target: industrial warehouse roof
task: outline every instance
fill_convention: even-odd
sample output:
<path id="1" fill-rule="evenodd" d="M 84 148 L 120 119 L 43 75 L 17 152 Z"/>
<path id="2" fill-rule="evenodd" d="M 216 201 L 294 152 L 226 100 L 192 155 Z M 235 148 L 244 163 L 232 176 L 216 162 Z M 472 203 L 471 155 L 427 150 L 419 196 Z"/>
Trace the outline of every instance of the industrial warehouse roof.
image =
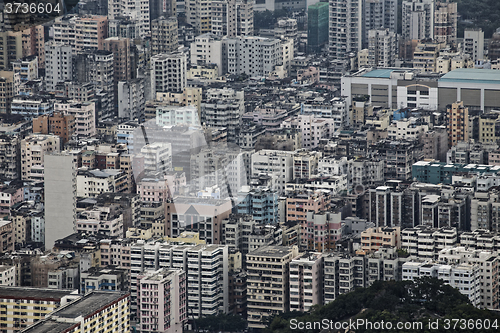
<path id="1" fill-rule="evenodd" d="M 362 75 L 362 77 L 375 78 L 390 78 L 391 73 L 395 70 L 393 69 L 376 69 L 371 71 L 370 71 Z"/>
<path id="2" fill-rule="evenodd" d="M 460 82 L 481 83 L 500 84 L 500 71 L 496 70 L 486 69 L 457 69 L 449 72 L 440 78 L 440 82 Z"/>

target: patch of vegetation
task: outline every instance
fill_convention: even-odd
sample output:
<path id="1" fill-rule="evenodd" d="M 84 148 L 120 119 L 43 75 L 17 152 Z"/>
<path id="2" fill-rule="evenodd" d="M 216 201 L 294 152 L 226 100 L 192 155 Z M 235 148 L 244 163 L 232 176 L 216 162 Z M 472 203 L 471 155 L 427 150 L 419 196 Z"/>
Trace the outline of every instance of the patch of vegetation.
<path id="1" fill-rule="evenodd" d="M 213 332 L 243 332 L 246 328 L 247 324 L 245 319 L 240 316 L 236 315 L 220 314 L 220 315 L 204 317 L 199 319 L 195 319 L 197 329 L 198 331 Z"/>
<path id="2" fill-rule="evenodd" d="M 272 11 L 268 10 L 264 11 L 254 11 L 254 30 L 265 29 L 272 29 L 277 22 L 279 18 L 286 17 L 291 13 L 288 10 L 284 9 L 282 10 L 278 10 Z"/>
<path id="3" fill-rule="evenodd" d="M 457 3 L 457 7 L 459 16 L 457 31 L 458 38 L 463 38 L 465 28 L 481 28 L 484 32 L 486 38 L 491 38 L 496 29 L 500 27 L 500 1 L 496 0 L 452 0 Z M 402 5 L 402 0 L 398 0 L 398 32 L 401 33 L 402 29 L 402 21 L 401 17 Z"/>
<path id="4" fill-rule="evenodd" d="M 398 332 L 450 332 L 454 331 L 475 332 L 491 332 L 491 328 L 487 329 L 483 328 L 459 330 L 445 329 L 445 320 L 458 319 L 488 320 L 492 324 L 500 325 L 500 315 L 491 311 L 479 309 L 470 304 L 468 297 L 462 294 L 456 289 L 435 278 L 424 278 L 414 281 L 378 281 L 368 288 L 361 288 L 347 294 L 340 295 L 335 301 L 320 307 L 316 307 L 311 311 L 305 314 L 294 312 L 287 313 L 274 317 L 269 321 L 266 333 L 290 333 L 298 331 L 291 329 L 290 320 L 295 319 L 299 322 L 320 322 L 325 319 L 334 322 L 363 319 L 372 322 L 392 322 L 394 329 L 398 322 L 422 322 L 422 329 L 414 329 L 394 330 Z M 376 329 L 358 328 L 357 333 L 364 332 L 368 333 L 381 331 Z M 435 322 L 439 319 L 439 328 L 430 329 L 429 322 Z M 306 333 L 319 332 L 315 329 L 305 329 L 300 331 Z"/>

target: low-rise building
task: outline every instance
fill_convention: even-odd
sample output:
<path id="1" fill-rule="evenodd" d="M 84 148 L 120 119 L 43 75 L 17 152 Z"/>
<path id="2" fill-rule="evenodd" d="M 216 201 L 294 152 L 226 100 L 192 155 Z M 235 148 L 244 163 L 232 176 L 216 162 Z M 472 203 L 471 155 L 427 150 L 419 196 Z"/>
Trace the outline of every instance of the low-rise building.
<path id="1" fill-rule="evenodd" d="M 127 188 L 127 174 L 121 170 L 113 169 L 97 170 L 99 169 L 89 170 L 86 168 L 79 169 L 76 177 L 77 193 L 77 197 L 96 197 L 103 193 L 115 192 L 113 193 L 125 192 Z"/>
<path id="2" fill-rule="evenodd" d="M 75 225 L 76 232 L 82 232 L 93 235 L 98 234 L 102 234 L 109 237 L 123 237 L 124 233 L 123 224 L 123 215 L 119 210 L 119 205 L 113 206 L 109 206 L 99 207 L 97 206 L 91 209 L 78 213 Z"/>
<path id="3" fill-rule="evenodd" d="M 113 266 L 106 266 L 102 267 L 92 267 L 84 272 L 80 273 L 80 291 L 83 295 L 93 291 L 103 290 L 114 291 L 124 291 L 128 289 L 127 280 L 128 275 L 126 270 L 117 268 Z"/>
<path id="4" fill-rule="evenodd" d="M 370 228 L 362 232 L 361 233 L 361 249 L 365 251 L 375 251 L 383 247 L 392 247 L 401 248 L 401 236 L 400 227 L 380 227 L 376 228 Z"/>

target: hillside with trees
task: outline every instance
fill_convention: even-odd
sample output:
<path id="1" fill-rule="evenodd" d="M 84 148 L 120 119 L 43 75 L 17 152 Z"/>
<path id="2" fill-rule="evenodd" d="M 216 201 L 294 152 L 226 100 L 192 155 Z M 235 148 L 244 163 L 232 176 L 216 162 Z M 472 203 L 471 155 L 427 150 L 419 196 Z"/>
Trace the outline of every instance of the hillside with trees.
<path id="1" fill-rule="evenodd" d="M 460 16 L 459 20 L 458 33 L 459 37 L 463 37 L 463 31 L 465 28 L 472 27 L 482 28 L 485 34 L 485 38 L 491 38 L 496 29 L 500 27 L 500 1 L 496 0 L 456 0 L 458 7 L 458 11 Z"/>
<path id="2" fill-rule="evenodd" d="M 500 0 L 451 0 L 457 3 L 459 17 L 458 24 L 458 37 L 462 39 L 465 28 L 482 28 L 485 34 L 485 38 L 491 38 L 496 29 L 500 27 Z M 398 22 L 398 32 L 401 32 L 401 16 L 402 0 L 398 0 L 399 9 Z"/>
<path id="3" fill-rule="evenodd" d="M 470 304 L 469 300 L 456 289 L 435 278 L 424 278 L 416 281 L 378 281 L 368 288 L 361 288 L 350 293 L 341 295 L 334 301 L 324 306 L 316 307 L 309 313 L 291 312 L 274 317 L 268 324 L 266 332 L 283 333 L 298 332 L 290 327 L 290 320 L 295 318 L 299 322 L 320 322 L 325 319 L 337 322 L 362 319 L 372 322 L 392 322 L 395 332 L 459 332 L 491 332 L 500 330 L 500 314 L 492 311 L 479 309 Z M 397 322 L 421 322 L 423 329 L 395 330 Z M 489 329 L 469 329 L 469 320 L 482 323 L 488 323 Z M 382 332 L 380 329 L 366 329 L 357 327 L 356 333 Z M 456 323 L 455 330 L 452 329 L 455 324 L 451 319 L 466 319 L 466 328 L 460 327 L 464 321 Z M 439 329 L 429 329 L 429 321 L 434 322 L 439 319 Z M 305 329 L 300 332 L 319 332 L 318 329 Z M 446 329 L 445 324 L 452 326 Z M 473 328 L 480 327 L 474 324 Z"/>

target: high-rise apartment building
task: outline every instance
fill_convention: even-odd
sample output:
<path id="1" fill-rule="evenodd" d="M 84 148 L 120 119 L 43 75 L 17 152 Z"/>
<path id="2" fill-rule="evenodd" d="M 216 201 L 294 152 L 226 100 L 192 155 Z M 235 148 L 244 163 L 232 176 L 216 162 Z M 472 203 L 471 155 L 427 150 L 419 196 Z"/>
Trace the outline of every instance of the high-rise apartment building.
<path id="1" fill-rule="evenodd" d="M 439 264 L 431 262 L 414 261 L 410 261 L 403 264 L 402 268 L 403 270 L 402 280 L 413 280 L 420 277 L 427 277 L 438 278 L 445 283 L 459 290 L 460 293 L 468 297 L 471 304 L 477 307 L 481 304 L 480 300 L 481 296 L 481 277 L 479 265 L 468 264 L 464 263 L 460 264 Z"/>
<path id="2" fill-rule="evenodd" d="M 118 83 L 121 81 L 127 81 L 136 77 L 137 63 L 137 59 L 135 51 L 135 46 L 130 38 L 113 37 L 105 39 L 103 49 L 113 53 L 114 96 L 114 107 L 116 111 L 118 107 Z"/>
<path id="3" fill-rule="evenodd" d="M 183 107 L 176 106 L 170 105 L 160 105 L 156 107 L 156 124 L 163 126 L 188 125 L 201 125 L 198 112 L 197 108 L 192 105 Z"/>
<path id="4" fill-rule="evenodd" d="M 159 171 L 163 173 L 172 170 L 172 147 L 171 143 L 154 142 L 150 144 L 146 145 L 141 148 L 141 153 L 144 157 L 144 170 L 151 172 Z"/>
<path id="5" fill-rule="evenodd" d="M 101 99 L 101 105 L 99 109 L 98 119 L 101 120 L 110 117 L 114 115 L 113 96 L 114 98 L 114 56 L 111 51 L 101 50 L 94 50 L 81 52 L 73 56 L 74 77 L 78 82 L 83 83 L 91 82 L 93 86 L 98 94 L 103 94 L 107 97 Z"/>
<path id="6" fill-rule="evenodd" d="M 207 34 L 200 35 L 196 37 L 190 48 L 190 61 L 192 65 L 202 65 L 217 64 L 218 70 L 218 75 L 223 75 L 223 42 L 221 38 L 210 33 L 205 33 Z"/>
<path id="7" fill-rule="evenodd" d="M 397 56 L 396 52 L 397 48 L 397 37 L 395 32 L 388 29 L 383 30 L 370 30 L 368 34 L 368 62 L 369 66 L 374 67 L 395 67 L 395 61 Z"/>
<path id="8" fill-rule="evenodd" d="M 32 56 L 36 56 L 38 59 L 38 68 L 44 68 L 45 62 L 45 47 L 44 28 L 42 25 L 38 25 L 23 31 L 22 39 L 23 39 L 23 57 Z"/>
<path id="9" fill-rule="evenodd" d="M 0 278 L 0 285 L 3 286 L 15 286 L 16 282 L 16 273 L 17 267 L 15 266 L 10 266 L 1 264 L 0 267 L 0 273 L 1 271 L 2 275 Z"/>
<path id="10" fill-rule="evenodd" d="M 265 328 L 265 320 L 270 317 L 290 310 L 290 262 L 299 255 L 297 246 L 290 247 L 282 246 L 264 246 L 248 253 L 247 258 L 247 320 L 249 328 L 257 329 L 261 329 Z"/>
<path id="11" fill-rule="evenodd" d="M 150 8 L 150 20 L 152 21 L 157 19 L 163 16 L 167 18 L 170 17 L 177 17 L 177 0 L 150 0 L 149 4 Z"/>
<path id="12" fill-rule="evenodd" d="M 464 53 L 468 54 L 474 62 L 484 59 L 484 32 L 479 28 L 475 29 L 465 29 L 464 34 Z"/>
<path id="13" fill-rule="evenodd" d="M 173 53 L 168 53 L 155 55 L 151 59 L 151 91 L 155 94 L 159 92 L 180 92 L 186 87 L 187 81 L 187 57 L 186 53 L 177 52 Z"/>
<path id="14" fill-rule="evenodd" d="M 107 38 L 108 32 L 108 20 L 106 16 L 84 16 L 80 17 L 76 16 L 64 16 L 56 19 L 53 26 L 54 28 L 54 41 L 60 43 L 71 45 L 73 52 L 79 52 L 85 50 L 102 50 L 103 46 L 103 41 Z"/>
<path id="15" fill-rule="evenodd" d="M 307 43 L 308 53 L 316 53 L 320 52 L 324 45 L 328 43 L 328 37 L 329 11 L 329 7 L 328 3 L 324 2 L 319 2 L 315 4 L 308 7 L 308 23 L 307 25 L 308 31 L 307 35 L 308 39 Z"/>
<path id="16" fill-rule="evenodd" d="M 108 21 L 108 38 L 113 37 L 117 37 L 133 39 L 139 38 L 140 34 L 140 24 L 138 21 L 132 20 L 126 17 L 118 17 Z"/>
<path id="17" fill-rule="evenodd" d="M 391 32 L 397 33 L 398 9 L 397 0 L 363 0 L 362 27 L 362 49 L 367 48 L 368 46 L 369 31 L 372 30 L 387 29 Z"/>
<path id="18" fill-rule="evenodd" d="M 39 62 L 37 56 L 31 55 L 33 56 L 27 56 L 12 62 L 12 67 L 13 71 L 20 74 L 20 78 L 21 82 L 25 82 L 37 79 L 38 77 L 38 68 Z"/>
<path id="19" fill-rule="evenodd" d="M 95 102 L 87 103 L 75 103 L 75 101 L 66 101 L 68 102 L 54 103 L 54 112 L 61 112 L 65 115 L 70 115 L 74 117 L 75 121 L 75 134 L 80 137 L 89 137 L 96 134 L 96 127 L 95 106 Z"/>
<path id="20" fill-rule="evenodd" d="M 87 269 L 80 267 L 80 283 L 79 288 L 82 294 L 84 294 L 98 290 L 103 290 L 122 291 L 128 288 L 127 274 L 127 270 L 114 267 L 115 266 L 108 266 L 102 265 L 101 267 L 97 266 L 93 266 Z"/>
<path id="21" fill-rule="evenodd" d="M 290 263 L 290 311 L 308 312 L 315 305 L 323 305 L 323 276 L 324 266 L 322 253 L 314 252 L 306 252 L 293 259 Z"/>
<path id="22" fill-rule="evenodd" d="M 336 242 L 341 238 L 341 212 L 328 212 L 322 211 L 316 212 L 312 211 L 308 211 L 305 218 L 301 224 L 301 230 L 300 239 L 301 247 L 310 251 L 326 252 L 334 250 L 336 246 Z"/>
<path id="23" fill-rule="evenodd" d="M 206 33 L 211 32 L 211 17 L 212 13 L 211 8 L 212 1 L 208 0 L 185 0 L 186 15 L 187 23 L 194 26 L 197 35 Z"/>
<path id="24" fill-rule="evenodd" d="M 148 333 L 152 331 L 160 333 L 175 333 L 182 332 L 188 317 L 187 308 L 187 280 L 186 273 L 180 269 L 170 269 L 165 268 L 155 271 L 149 271 L 145 272 L 144 276 L 140 277 L 140 281 L 137 285 L 138 289 L 137 295 L 138 317 L 138 331 Z"/>
<path id="25" fill-rule="evenodd" d="M 238 37 L 224 39 L 223 42 L 227 51 L 227 58 L 222 60 L 227 62 L 227 67 L 223 67 L 223 72 L 228 72 L 237 75 L 244 73 L 250 76 L 261 77 L 266 76 L 275 70 L 275 66 L 283 64 L 283 51 L 280 39 L 274 39 L 259 37 Z"/>
<path id="26" fill-rule="evenodd" d="M 228 141 L 232 141 L 236 140 L 238 130 L 240 123 L 240 118 L 245 111 L 244 100 L 244 95 L 243 91 L 237 91 L 230 89 L 208 89 L 206 96 L 201 105 L 201 123 L 214 128 L 227 128 L 228 134 Z"/>
<path id="27" fill-rule="evenodd" d="M 434 39 L 435 0 L 404 0 L 402 3 L 402 36 L 403 40 L 411 40 Z"/>
<path id="28" fill-rule="evenodd" d="M 140 120 L 144 118 L 144 112 L 146 100 L 145 99 L 145 83 L 143 78 L 138 78 L 127 81 L 120 81 L 118 84 L 118 118 L 125 118 L 131 120 L 139 119 Z"/>
<path id="29" fill-rule="evenodd" d="M 286 185 L 293 177 L 293 152 L 277 150 L 260 150 L 252 155 L 252 175 L 257 176 L 261 174 L 266 174 L 272 177 L 270 187 L 280 193 L 284 192 Z"/>
<path id="30" fill-rule="evenodd" d="M 150 0 L 133 0 L 129 1 L 115 0 L 108 0 L 108 19 L 113 20 L 119 17 L 127 17 L 133 20 L 138 22 L 140 27 L 139 36 L 142 38 L 149 34 L 150 30 Z"/>
<path id="31" fill-rule="evenodd" d="M 198 231 L 200 235 L 200 239 L 204 240 L 209 244 L 220 244 L 222 241 L 222 221 L 229 216 L 232 210 L 232 204 L 230 199 L 218 199 L 208 200 L 204 198 L 182 197 L 178 196 L 165 204 L 165 235 L 172 237 L 176 237 L 185 231 L 191 232 Z M 207 221 L 205 223 L 191 222 L 201 220 Z"/>
<path id="32" fill-rule="evenodd" d="M 441 250 L 438 254 L 439 261 L 444 261 L 450 264 L 465 264 L 477 266 L 479 269 L 479 295 L 478 306 L 489 309 L 498 309 L 499 303 L 499 299 L 498 292 L 500 287 L 498 282 L 499 272 L 498 266 L 500 265 L 498 255 L 494 252 L 486 250 L 477 250 L 462 246 L 452 247 Z M 470 286 L 468 286 L 470 291 Z"/>
<path id="33" fill-rule="evenodd" d="M 75 128 L 75 121 L 73 116 L 69 115 L 64 115 L 61 113 L 53 113 L 49 115 L 43 115 L 33 119 L 33 133 L 48 134 L 53 134 L 59 136 L 61 140 L 63 145 L 72 138 Z"/>
<path id="34" fill-rule="evenodd" d="M 0 162 L 4 167 L 0 169 L 0 176 L 4 178 L 13 180 L 15 179 L 19 179 L 20 175 L 20 156 L 19 152 L 20 146 L 20 136 L 12 134 L 13 135 L 7 135 L 5 134 L 0 136 Z M 1 82 L 0 85 L 1 88 Z"/>
<path id="35" fill-rule="evenodd" d="M 27 137 L 21 141 L 21 179 L 26 180 L 38 181 L 43 182 L 44 176 L 44 157 L 46 154 L 57 153 L 60 151 L 61 144 L 60 143 L 60 138 L 56 135 L 45 135 L 40 134 Z"/>
<path id="36" fill-rule="evenodd" d="M 128 38 L 114 37 L 105 39 L 103 46 L 104 50 L 109 51 L 113 53 L 114 69 L 114 76 L 115 84 L 120 81 L 126 81 L 135 78 L 136 72 L 136 59 L 134 54 L 133 49 L 132 41 Z"/>
<path id="37" fill-rule="evenodd" d="M 236 37 L 234 36 L 252 36 L 254 28 L 253 23 L 253 0 L 219 0 L 211 2 L 210 17 L 211 32 L 215 35 L 220 36 Z"/>
<path id="38" fill-rule="evenodd" d="M 76 222 L 76 232 L 85 233 L 88 235 L 94 235 L 101 234 L 112 238 L 119 237 L 123 237 L 124 232 L 123 227 L 123 215 L 116 211 L 116 206 L 110 206 L 108 207 L 97 207 L 79 212 Z M 85 185 L 91 189 L 82 195 L 82 197 L 93 197 L 92 193 L 88 193 L 96 188 L 91 184 L 101 181 L 106 183 L 114 176 L 108 177 L 100 177 L 89 172 L 88 182 Z M 114 178 L 113 185 L 109 191 L 103 191 L 100 193 L 107 192 L 120 193 L 120 188 L 118 183 L 118 179 Z M 77 178 L 77 188 L 81 188 L 82 178 L 81 170 L 79 172 Z M 105 174 L 113 173 L 114 170 L 106 170 Z M 80 198 L 80 190 L 76 193 Z M 125 178 L 123 175 L 121 179 Z"/>
<path id="39" fill-rule="evenodd" d="M 88 332 L 101 325 L 103 331 L 108 331 L 131 332 L 130 319 L 130 294 L 127 292 L 109 291 L 95 291 L 83 296 L 49 314 L 42 320 L 31 326 L 25 330 L 26 333 L 47 332 L 61 333 L 66 332 Z"/>
<path id="40" fill-rule="evenodd" d="M 139 298 L 138 293 L 141 274 L 146 271 L 156 271 L 160 269 L 178 269 L 183 270 L 188 278 L 187 283 L 187 312 L 190 318 L 196 318 L 224 313 L 228 313 L 229 305 L 228 287 L 229 283 L 229 255 L 227 246 L 198 244 L 172 245 L 165 243 L 147 243 L 140 241 L 131 246 L 131 294 L 133 310 L 137 309 Z M 206 270 L 205 267 L 212 267 Z"/>
<path id="41" fill-rule="evenodd" d="M 329 0 L 329 55 L 334 58 L 340 59 L 344 59 L 352 52 L 356 52 L 362 49 L 362 9 L 362 0 Z"/>
<path id="42" fill-rule="evenodd" d="M 448 140 L 448 144 L 450 148 L 456 145 L 460 141 L 469 141 L 469 115 L 468 108 L 464 107 L 464 103 L 460 101 L 447 106 L 447 118 Z"/>
<path id="43" fill-rule="evenodd" d="M 254 32 L 254 0 L 236 0 L 236 19 L 237 23 L 236 27 L 237 29 L 236 34 L 239 36 L 252 36 Z"/>
<path id="44" fill-rule="evenodd" d="M 2 48 L 3 52 L 0 53 L 0 70 L 11 70 L 11 63 L 23 57 L 23 47 L 22 32 L 4 31 L 0 31 L 0 47 Z"/>
<path id="45" fill-rule="evenodd" d="M 434 16 L 434 37 L 438 43 L 444 43 L 452 45 L 457 45 L 457 3 L 449 0 L 443 0 L 441 1 L 437 0 L 436 4 Z"/>
<path id="46" fill-rule="evenodd" d="M 0 113 L 7 114 L 11 114 L 11 108 L 13 99 L 18 93 L 19 86 L 21 81 L 20 73 L 17 73 L 13 71 L 6 71 L 2 70 L 0 73 Z"/>
<path id="47" fill-rule="evenodd" d="M 54 91 L 56 86 L 58 83 L 73 79 L 72 53 L 73 53 L 71 45 L 53 41 L 45 44 L 45 65 L 46 77 L 45 75 L 46 89 L 49 91 Z"/>
<path id="48" fill-rule="evenodd" d="M 4 310 L 4 314 L 0 319 L 0 323 L 3 331 L 8 333 L 19 332 L 37 321 L 42 320 L 47 315 L 58 308 L 67 304 L 72 300 L 79 298 L 77 290 L 57 290 L 45 288 L 35 288 L 0 286 L 0 304 Z M 15 306 L 19 306 L 19 308 L 25 311 L 16 311 Z"/>
<path id="49" fill-rule="evenodd" d="M 244 189 L 238 193 L 238 201 L 237 210 L 238 214 L 244 214 L 252 216 L 255 222 L 267 225 L 270 224 L 277 224 L 279 218 L 278 209 L 278 197 L 277 193 L 268 189 Z"/>
<path id="50" fill-rule="evenodd" d="M 77 53 L 73 56 L 74 72 L 73 74 L 76 81 L 83 83 L 88 82 L 93 83 L 96 88 L 104 90 L 106 92 L 113 92 L 114 68 L 113 69 L 114 61 L 114 57 L 113 52 L 105 50 L 88 50 Z"/>
<path id="51" fill-rule="evenodd" d="M 76 168 L 73 155 L 65 153 L 46 155 L 44 159 L 44 166 L 46 170 L 44 174 L 45 194 L 45 249 L 52 249 L 56 240 L 63 238 L 73 233 L 75 229 L 76 215 Z"/>
<path id="52" fill-rule="evenodd" d="M 413 228 L 406 228 L 401 231 L 401 248 L 403 249 L 411 255 L 430 260 L 434 260 L 437 259 L 437 254 L 442 250 L 448 247 L 456 246 L 458 242 L 458 234 L 456 228 L 432 228 L 419 225 Z"/>
<path id="53" fill-rule="evenodd" d="M 211 12 L 210 16 L 211 22 L 211 31 L 214 35 L 221 36 L 225 36 L 232 37 L 236 36 L 237 32 L 237 22 L 236 17 L 237 13 L 236 8 L 236 0 L 216 0 L 211 2 Z"/>
<path id="54" fill-rule="evenodd" d="M 163 53 L 167 53 L 176 52 L 178 49 L 178 23 L 176 17 L 161 17 L 152 21 L 151 46 L 151 54 L 155 55 Z"/>

